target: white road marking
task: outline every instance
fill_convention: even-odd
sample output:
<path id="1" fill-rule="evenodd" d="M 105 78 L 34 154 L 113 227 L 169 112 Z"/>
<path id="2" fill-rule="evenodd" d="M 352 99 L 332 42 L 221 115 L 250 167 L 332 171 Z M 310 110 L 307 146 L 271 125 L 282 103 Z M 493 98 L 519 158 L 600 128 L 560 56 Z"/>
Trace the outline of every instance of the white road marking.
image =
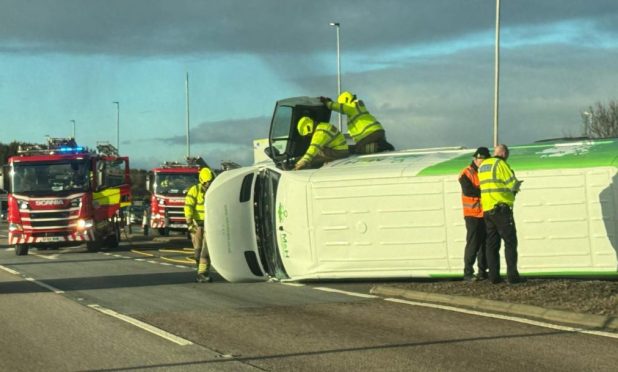
<path id="1" fill-rule="evenodd" d="M 288 282 L 281 282 L 282 285 L 285 285 L 295 287 L 304 287 L 305 285 L 300 283 Z"/>
<path id="2" fill-rule="evenodd" d="M 1 265 L 0 264 L 0 269 L 1 269 L 12 274 L 16 275 L 20 275 L 20 273 L 8 267 Z"/>
<path id="3" fill-rule="evenodd" d="M 87 306 L 100 312 L 124 321 L 144 330 L 175 343 L 182 346 L 185 346 L 193 344 L 191 341 L 185 339 L 167 332 L 163 330 L 126 315 L 116 312 L 110 309 L 105 308 L 96 304 L 91 304 Z"/>
<path id="4" fill-rule="evenodd" d="M 24 277 L 25 280 L 32 282 L 55 293 L 58 294 L 66 293 L 62 290 L 58 289 L 43 282 L 42 282 L 30 277 Z"/>
<path id="5" fill-rule="evenodd" d="M 371 295 L 360 293 L 345 291 L 331 288 L 323 287 L 314 287 L 314 289 L 322 291 L 329 292 L 338 293 L 347 295 L 352 296 L 364 298 L 372 298 L 370 299 L 380 298 L 379 296 Z"/>
<path id="6" fill-rule="evenodd" d="M 517 317 L 483 312 L 443 305 L 427 303 L 391 298 L 384 298 L 385 301 L 400 303 L 409 305 L 433 308 L 486 317 L 491 318 L 506 320 L 553 329 L 569 332 L 581 333 L 618 339 L 618 334 L 614 333 L 590 330 L 558 325 Z"/>
<path id="7" fill-rule="evenodd" d="M 30 255 L 46 259 L 53 260 L 58 259 L 58 255 L 57 254 L 47 255 L 43 255 L 35 253 L 30 253 Z"/>

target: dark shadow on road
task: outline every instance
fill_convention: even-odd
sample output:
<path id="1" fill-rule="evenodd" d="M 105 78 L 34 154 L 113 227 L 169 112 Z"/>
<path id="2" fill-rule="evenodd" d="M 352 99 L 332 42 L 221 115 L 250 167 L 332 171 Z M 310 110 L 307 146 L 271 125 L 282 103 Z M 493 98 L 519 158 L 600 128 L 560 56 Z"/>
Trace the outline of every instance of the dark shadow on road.
<path id="1" fill-rule="evenodd" d="M 385 349 L 407 348 L 440 345 L 444 345 L 462 343 L 478 342 L 506 339 L 541 337 L 568 334 L 578 332 L 562 331 L 549 331 L 543 332 L 524 334 L 500 335 L 483 337 L 441 340 L 422 342 L 416 342 L 392 344 L 370 346 L 362 347 L 321 350 L 293 353 L 256 356 L 225 358 L 218 358 L 208 360 L 166 364 L 146 365 L 118 368 L 87 370 L 90 371 L 124 371 L 189 366 L 212 364 L 239 362 L 247 363 L 259 361 L 312 356 L 319 356 L 328 354 L 332 354 L 354 352 L 364 352 Z"/>
<path id="2" fill-rule="evenodd" d="M 195 273 L 189 270 L 181 272 L 158 273 L 123 275 L 88 277 L 81 277 L 54 279 L 36 278 L 37 281 L 44 283 L 55 288 L 66 292 L 103 289 L 139 287 L 195 283 Z M 0 282 L 0 294 L 8 294 L 46 292 L 50 291 L 31 282 L 23 280 L 14 281 Z M 208 283 L 204 285 L 211 285 L 225 282 L 218 274 L 212 273 L 213 283 Z"/>

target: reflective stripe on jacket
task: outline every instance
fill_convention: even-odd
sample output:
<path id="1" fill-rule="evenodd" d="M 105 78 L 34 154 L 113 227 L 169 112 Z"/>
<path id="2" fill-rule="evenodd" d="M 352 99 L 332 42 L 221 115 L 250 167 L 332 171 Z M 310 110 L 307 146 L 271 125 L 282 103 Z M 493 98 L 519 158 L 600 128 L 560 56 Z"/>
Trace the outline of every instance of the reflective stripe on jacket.
<path id="1" fill-rule="evenodd" d="M 300 161 L 310 163 L 314 157 L 318 154 L 320 150 L 329 149 L 340 151 L 347 151 L 348 147 L 344 136 L 337 128 L 329 123 L 319 123 L 316 127 L 315 132 L 312 137 L 310 145 L 308 149 Z"/>
<path id="2" fill-rule="evenodd" d="M 200 184 L 196 184 L 190 187 L 185 197 L 184 213 L 187 220 L 192 219 L 196 221 L 204 221 L 205 217 L 204 202 L 205 192 Z"/>
<path id="3" fill-rule="evenodd" d="M 460 183 L 462 183 L 462 198 L 463 212 L 465 217 L 470 217 L 483 218 L 483 210 L 481 206 L 481 200 L 479 188 L 479 179 L 477 170 L 473 164 L 463 169 L 460 175 Z M 475 192 L 471 192 L 471 190 L 467 190 L 463 187 L 464 181 L 469 181 L 469 184 Z"/>
<path id="4" fill-rule="evenodd" d="M 514 173 L 508 164 L 502 159 L 497 157 L 487 159 L 479 166 L 478 175 L 480 184 L 482 209 L 486 212 L 491 211 L 498 204 L 505 204 L 511 207 L 514 205 L 515 194 L 514 193 L 517 183 Z"/>
<path id="5" fill-rule="evenodd" d="M 345 114 L 347 117 L 347 124 L 348 130 L 355 142 L 358 142 L 370 134 L 383 129 L 382 125 L 377 120 L 374 116 L 370 114 L 361 100 L 357 100 L 347 104 L 342 104 L 332 101 L 327 102 L 327 107 L 332 110 Z"/>

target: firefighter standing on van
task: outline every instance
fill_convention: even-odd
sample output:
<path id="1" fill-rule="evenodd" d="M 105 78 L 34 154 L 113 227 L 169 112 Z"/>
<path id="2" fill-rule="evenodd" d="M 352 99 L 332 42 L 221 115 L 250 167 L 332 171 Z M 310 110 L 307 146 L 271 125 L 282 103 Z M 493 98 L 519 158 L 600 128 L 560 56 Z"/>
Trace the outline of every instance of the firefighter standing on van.
<path id="1" fill-rule="evenodd" d="M 356 143 L 354 152 L 358 154 L 368 154 L 386 151 L 393 151 L 394 147 L 386 141 L 385 131 L 380 122 L 374 116 L 369 113 L 362 100 L 358 100 L 355 95 L 347 91 L 343 91 L 338 97 L 337 102 L 333 102 L 330 98 L 324 97 L 319 97 L 323 104 L 329 109 L 345 114 L 347 118 L 347 124 L 348 130 L 351 136 Z"/>
<path id="2" fill-rule="evenodd" d="M 507 269 L 507 281 L 511 284 L 521 283 L 526 280 L 518 275 L 517 262 L 518 257 L 517 248 L 518 241 L 513 213 L 515 194 L 519 191 L 522 181 L 517 180 L 513 171 L 506 161 L 509 155 L 509 150 L 506 145 L 500 144 L 494 150 L 494 157 L 484 160 L 479 167 L 478 174 L 481 192 L 481 201 L 487 233 L 486 248 L 487 260 L 489 271 L 489 278 L 493 284 L 501 283 L 500 272 L 500 249 L 501 239 L 504 240 Z"/>
<path id="3" fill-rule="evenodd" d="M 349 155 L 347 143 L 342 133 L 336 127 L 329 123 L 322 122 L 316 125 L 314 120 L 305 116 L 300 119 L 297 124 L 298 133 L 302 136 L 311 136 L 311 142 L 305 154 L 295 165 L 294 169 L 297 170 L 310 167 L 320 167 L 324 163 L 330 161 L 347 157 Z"/>
<path id="4" fill-rule="evenodd" d="M 460 174 L 459 181 L 462 192 L 462 199 L 463 211 L 467 234 L 464 255 L 464 280 L 468 281 L 483 280 L 488 278 L 487 269 L 487 264 L 485 252 L 486 228 L 483 216 L 483 210 L 481 206 L 481 194 L 479 185 L 478 170 L 478 166 L 486 159 L 490 158 L 490 154 L 488 148 L 484 147 L 479 147 L 473 155 L 473 159 L 469 166 L 463 169 Z M 478 272 L 476 278 L 474 275 L 474 264 L 478 257 Z"/>
<path id="5" fill-rule="evenodd" d="M 208 168 L 202 168 L 199 173 L 199 183 L 191 186 L 187 192 L 185 199 L 184 213 L 195 252 L 195 258 L 197 266 L 197 274 L 196 281 L 201 283 L 206 282 L 211 282 L 210 271 L 210 260 L 204 234 L 205 207 L 204 202 L 205 194 L 213 178 L 213 172 Z"/>

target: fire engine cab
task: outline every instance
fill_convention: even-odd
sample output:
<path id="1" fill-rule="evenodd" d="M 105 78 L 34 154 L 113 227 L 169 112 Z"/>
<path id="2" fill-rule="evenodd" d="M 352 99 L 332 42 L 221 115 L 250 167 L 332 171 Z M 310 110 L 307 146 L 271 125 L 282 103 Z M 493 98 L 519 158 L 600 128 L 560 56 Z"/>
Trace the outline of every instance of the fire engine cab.
<path id="1" fill-rule="evenodd" d="M 18 150 L 18 155 L 9 158 L 8 166 L 9 170 L 8 221 L 9 228 L 8 243 L 15 248 L 16 255 L 27 255 L 30 248 L 44 249 L 78 245 L 86 243 L 88 251 L 97 251 L 104 247 L 113 248 L 118 246 L 124 221 L 122 217 L 122 208 L 131 204 L 131 188 L 128 157 L 119 157 L 115 147 L 106 143 L 99 143 L 96 152 L 82 146 L 78 146 L 73 138 L 49 138 L 47 145 L 35 145 L 21 146 Z"/>
<path id="2" fill-rule="evenodd" d="M 170 230 L 181 231 L 185 232 L 187 227 L 184 215 L 184 210 L 185 196 L 189 188 L 198 183 L 199 170 L 207 165 L 202 158 L 189 157 L 185 163 L 173 162 L 164 162 L 161 167 L 152 169 L 152 178 L 146 183 L 152 192 L 151 203 L 150 227 L 157 230 L 160 235 L 168 235 Z"/>

